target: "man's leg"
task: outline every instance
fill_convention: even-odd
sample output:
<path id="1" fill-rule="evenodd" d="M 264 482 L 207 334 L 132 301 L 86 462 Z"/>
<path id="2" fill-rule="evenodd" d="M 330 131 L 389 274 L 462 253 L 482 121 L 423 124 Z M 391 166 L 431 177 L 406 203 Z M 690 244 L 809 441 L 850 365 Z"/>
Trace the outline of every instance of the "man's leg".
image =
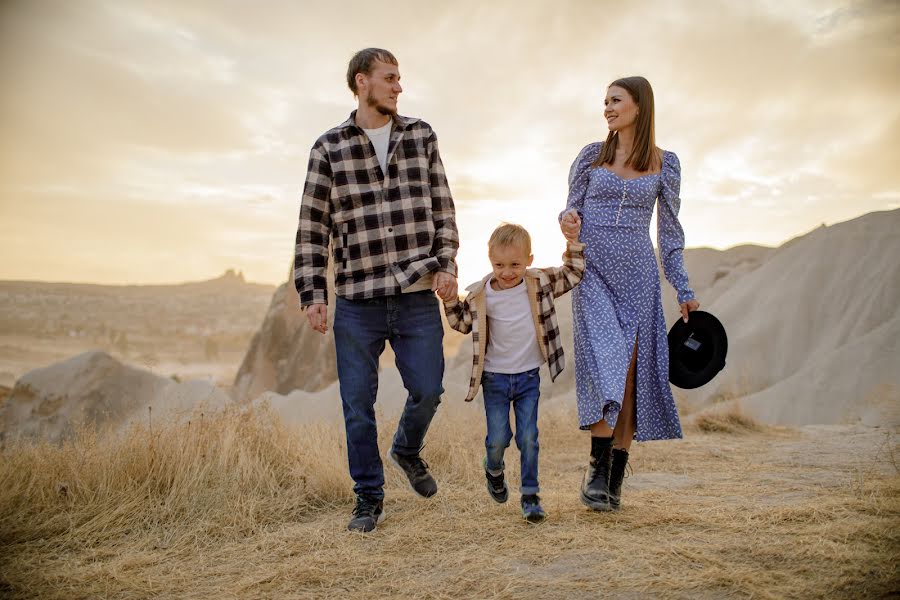
<path id="1" fill-rule="evenodd" d="M 444 368 L 443 347 L 443 330 L 437 297 L 430 290 L 392 297 L 393 307 L 389 310 L 390 342 L 396 357 L 396 363 L 408 395 L 391 450 L 402 456 L 417 456 L 424 443 L 424 438 L 441 398 L 443 392 L 442 381 Z"/>
<path id="2" fill-rule="evenodd" d="M 345 423 L 350 474 L 355 483 L 354 493 L 378 499 L 383 498 L 384 473 L 377 442 L 377 430 L 374 407 L 378 384 L 378 358 L 382 352 L 387 334 L 386 302 L 382 300 L 352 301 L 337 297 L 333 331 L 334 331 L 338 374 Z"/>
<path id="3" fill-rule="evenodd" d="M 442 343 L 443 331 L 437 299 L 431 291 L 397 295 L 389 299 L 389 315 L 390 341 L 396 357 L 396 363 L 408 395 L 390 451 L 390 458 L 405 474 L 413 491 L 421 497 L 430 497 L 437 493 L 437 484 L 428 470 L 428 466 L 419 456 L 428 428 L 435 413 L 443 392 L 442 381 L 444 364 Z"/>

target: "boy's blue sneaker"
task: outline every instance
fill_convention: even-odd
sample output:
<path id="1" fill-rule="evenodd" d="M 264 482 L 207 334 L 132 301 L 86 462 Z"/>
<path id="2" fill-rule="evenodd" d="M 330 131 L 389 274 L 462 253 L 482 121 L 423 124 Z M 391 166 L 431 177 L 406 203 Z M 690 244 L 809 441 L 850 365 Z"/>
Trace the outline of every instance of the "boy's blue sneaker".
<path id="1" fill-rule="evenodd" d="M 530 494 L 521 496 L 521 503 L 523 516 L 526 521 L 530 523 L 539 523 L 545 520 L 546 514 L 540 504 L 540 499 L 538 495 L 534 494 Z"/>
<path id="2" fill-rule="evenodd" d="M 502 472 L 498 475 L 492 475 L 485 467 L 485 472 L 487 489 L 492 499 L 498 503 L 504 503 L 508 500 L 509 492 L 504 477 L 504 473 Z"/>

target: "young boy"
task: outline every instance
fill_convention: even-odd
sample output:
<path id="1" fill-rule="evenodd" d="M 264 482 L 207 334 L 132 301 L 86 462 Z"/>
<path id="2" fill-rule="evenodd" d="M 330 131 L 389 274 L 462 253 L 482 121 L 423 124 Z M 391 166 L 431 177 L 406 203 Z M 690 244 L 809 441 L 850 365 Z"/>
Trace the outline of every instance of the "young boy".
<path id="1" fill-rule="evenodd" d="M 445 310 L 450 326 L 463 333 L 472 332 L 474 351 L 472 376 L 466 401 L 471 401 L 482 385 L 487 423 L 485 470 L 488 491 L 494 502 L 505 503 L 509 494 L 505 480 L 503 455 L 511 440 L 510 404 L 516 413 L 516 441 L 521 457 L 521 506 L 525 520 L 534 523 L 543 521 L 546 515 L 540 504 L 538 478 L 538 405 L 540 381 L 539 367 L 547 361 L 553 381 L 564 368 L 564 357 L 554 306 L 554 299 L 567 292 L 581 281 L 584 269 L 583 244 L 577 242 L 581 221 L 576 228 L 569 232 L 563 267 L 530 270 L 533 258 L 529 233 L 519 225 L 503 224 L 494 231 L 488 243 L 488 250 L 493 269 L 484 279 L 469 287 L 467 299 L 445 301 Z"/>

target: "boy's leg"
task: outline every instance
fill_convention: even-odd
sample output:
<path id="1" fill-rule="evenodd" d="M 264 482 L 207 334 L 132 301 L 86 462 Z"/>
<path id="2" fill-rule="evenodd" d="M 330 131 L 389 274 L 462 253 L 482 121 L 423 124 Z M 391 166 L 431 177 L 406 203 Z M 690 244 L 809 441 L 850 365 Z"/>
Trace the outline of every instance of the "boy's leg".
<path id="1" fill-rule="evenodd" d="M 376 300 L 356 302 L 337 297 L 333 329 L 334 333 L 338 374 L 345 424 L 350 474 L 355 483 L 354 490 L 356 494 L 378 499 L 383 498 L 384 473 L 377 442 L 377 430 L 374 407 L 378 384 L 378 358 L 382 352 L 387 334 L 385 302 Z"/>
<path id="2" fill-rule="evenodd" d="M 505 470 L 504 454 L 513 436 L 510 424 L 510 408 L 511 376 L 506 374 L 485 372 L 482 377 L 482 386 L 486 418 L 487 432 L 485 440 L 486 454 L 485 469 L 493 475 L 498 475 Z"/>
<path id="3" fill-rule="evenodd" d="M 418 456 L 431 421 L 441 400 L 444 365 L 443 350 L 443 329 L 438 301 L 433 292 L 424 291 L 388 297 L 389 340 L 395 355 L 395 361 L 408 395 L 393 442 L 391 451 L 401 456 L 412 457 Z"/>
<path id="4" fill-rule="evenodd" d="M 520 451 L 521 463 L 521 495 L 539 494 L 538 471 L 539 445 L 538 438 L 538 408 L 540 392 L 540 377 L 538 368 L 530 371 L 514 375 L 513 403 L 516 419 L 516 442 Z"/>

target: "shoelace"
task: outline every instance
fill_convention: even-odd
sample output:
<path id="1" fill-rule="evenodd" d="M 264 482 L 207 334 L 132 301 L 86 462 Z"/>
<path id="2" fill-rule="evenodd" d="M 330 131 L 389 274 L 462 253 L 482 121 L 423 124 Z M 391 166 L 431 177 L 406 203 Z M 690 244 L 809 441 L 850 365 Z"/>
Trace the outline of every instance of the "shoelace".
<path id="1" fill-rule="evenodd" d="M 624 473 L 624 478 L 628 478 L 629 476 L 633 475 L 633 471 L 630 460 L 630 456 L 626 456 L 626 459 Z"/>
<path id="2" fill-rule="evenodd" d="M 361 516 L 374 514 L 377 505 L 377 501 L 373 501 L 363 497 L 359 497 L 352 514 L 357 517 Z"/>
<path id="3" fill-rule="evenodd" d="M 428 465 L 424 460 L 419 457 L 409 459 L 410 467 L 414 473 L 416 477 L 424 476 L 427 473 Z"/>
<path id="4" fill-rule="evenodd" d="M 530 495 L 523 498 L 523 502 L 526 508 L 530 508 L 538 506 L 540 504 L 540 500 L 539 496 L 535 495 Z"/>
<path id="5" fill-rule="evenodd" d="M 502 474 L 500 475 L 493 475 L 487 472 L 488 479 L 492 486 L 496 488 L 501 488 L 504 482 L 504 478 Z"/>

